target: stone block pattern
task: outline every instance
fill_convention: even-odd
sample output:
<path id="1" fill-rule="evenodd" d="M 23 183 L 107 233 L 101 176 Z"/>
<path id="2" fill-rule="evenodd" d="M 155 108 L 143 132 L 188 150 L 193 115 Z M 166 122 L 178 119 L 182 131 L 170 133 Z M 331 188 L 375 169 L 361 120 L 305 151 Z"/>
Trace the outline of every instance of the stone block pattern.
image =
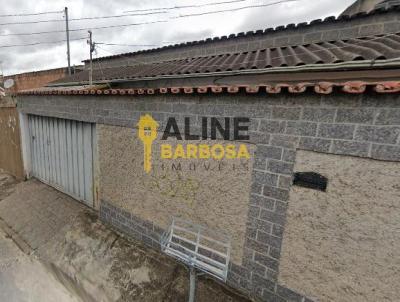
<path id="1" fill-rule="evenodd" d="M 156 249 L 160 249 L 160 241 L 161 235 L 166 231 L 156 226 L 151 222 L 146 221 L 138 217 L 133 214 L 114 206 L 110 203 L 106 201 L 102 200 L 100 207 L 100 219 L 104 222 L 110 225 L 123 233 L 129 237 L 142 242 L 149 247 Z"/>
<path id="2" fill-rule="evenodd" d="M 202 116 L 212 117 L 241 116 L 251 118 L 249 134 L 251 142 L 257 146 L 253 172 L 244 255 L 241 267 L 232 263 L 229 276 L 229 284 L 264 301 L 309 301 L 297 294 L 277 284 L 282 240 L 284 232 L 289 193 L 297 149 L 326 153 L 355 156 L 390 161 L 400 161 L 400 94 L 382 95 L 372 94 L 352 95 L 337 94 L 322 96 L 313 94 L 293 95 L 280 94 L 275 96 L 259 94 L 253 95 L 211 95 L 119 96 L 25 96 L 20 99 L 18 104 L 20 112 L 135 128 L 141 114 L 149 113 L 158 120 L 162 129 L 169 117 L 175 117 L 180 125 L 184 124 L 184 117 L 191 117 L 194 131 L 200 130 Z M 133 223 L 138 228 L 126 226 L 122 219 L 125 215 L 119 214 L 120 219 L 111 217 L 112 224 L 123 230 L 129 231 L 141 240 L 151 242 L 150 246 L 156 246 L 157 237 L 152 237 L 146 234 L 158 233 L 150 226 L 144 229 L 141 221 Z M 107 212 L 110 207 L 104 206 Z M 106 213 L 100 215 L 112 215 Z"/>

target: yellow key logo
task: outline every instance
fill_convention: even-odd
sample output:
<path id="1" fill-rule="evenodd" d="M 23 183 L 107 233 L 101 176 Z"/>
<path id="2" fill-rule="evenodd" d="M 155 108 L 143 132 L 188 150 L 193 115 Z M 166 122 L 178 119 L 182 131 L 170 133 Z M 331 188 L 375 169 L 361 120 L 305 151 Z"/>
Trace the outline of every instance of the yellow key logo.
<path id="1" fill-rule="evenodd" d="M 138 123 L 138 136 L 140 140 L 142 140 L 144 147 L 144 171 L 148 173 L 152 170 L 151 158 L 152 150 L 152 145 L 153 141 L 157 138 L 157 134 L 158 124 L 150 115 L 147 114 L 143 116 L 142 115 Z"/>

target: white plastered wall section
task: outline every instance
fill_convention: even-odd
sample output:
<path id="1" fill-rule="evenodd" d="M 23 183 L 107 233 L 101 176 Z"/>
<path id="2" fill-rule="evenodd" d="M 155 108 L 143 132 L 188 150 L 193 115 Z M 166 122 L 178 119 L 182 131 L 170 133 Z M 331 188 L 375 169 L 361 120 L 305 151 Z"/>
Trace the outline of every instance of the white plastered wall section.
<path id="1" fill-rule="evenodd" d="M 296 159 L 295 172 L 318 172 L 329 179 L 327 193 L 295 186 L 291 189 L 286 229 L 284 237 L 279 279 L 280 283 L 316 301 L 357 302 L 397 301 L 400 294 L 400 273 L 400 194 L 400 162 L 380 161 L 355 157 L 324 154 L 306 151 L 298 151 Z"/>

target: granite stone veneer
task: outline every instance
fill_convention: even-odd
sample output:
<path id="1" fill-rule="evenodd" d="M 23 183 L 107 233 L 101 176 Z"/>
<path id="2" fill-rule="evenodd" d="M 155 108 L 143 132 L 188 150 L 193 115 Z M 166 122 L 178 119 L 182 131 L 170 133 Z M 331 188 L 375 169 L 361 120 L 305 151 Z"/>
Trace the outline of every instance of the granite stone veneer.
<path id="1" fill-rule="evenodd" d="M 289 95 L 281 94 L 273 96 L 264 94 L 248 95 L 202 95 L 128 96 L 21 96 L 18 104 L 20 112 L 126 127 L 135 127 L 141 114 L 149 113 L 163 125 L 168 117 L 175 116 L 182 124 L 184 117 L 189 116 L 198 121 L 200 116 L 241 116 L 251 118 L 250 141 L 257 146 L 252 176 L 252 182 L 245 245 L 243 252 L 242 265 L 231 264 L 228 284 L 263 301 L 311 301 L 306 298 L 278 284 L 278 277 L 282 242 L 286 220 L 286 215 L 296 153 L 298 149 L 327 153 L 393 161 L 400 161 L 400 98 L 399 94 L 387 95 L 370 94 L 358 95 L 338 94 L 324 96 L 313 94 Z M 136 229 L 135 236 L 156 246 L 158 230 L 152 229 L 150 222 L 138 222 L 124 219 L 134 216 L 113 208 L 109 203 L 103 203 L 101 215 L 104 219 L 125 230 Z M 120 221 L 117 217 L 132 224 L 130 228 Z M 144 228 L 142 224 L 150 224 Z"/>

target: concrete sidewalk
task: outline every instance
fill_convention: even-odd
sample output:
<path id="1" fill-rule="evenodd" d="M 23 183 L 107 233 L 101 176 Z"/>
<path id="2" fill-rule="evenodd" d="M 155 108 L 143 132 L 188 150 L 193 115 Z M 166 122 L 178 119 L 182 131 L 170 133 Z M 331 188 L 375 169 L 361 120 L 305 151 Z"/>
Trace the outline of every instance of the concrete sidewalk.
<path id="1" fill-rule="evenodd" d="M 11 195 L 0 201 L 0 225 L 8 229 L 8 233 L 26 251 L 38 257 L 64 284 L 69 290 L 75 292 L 82 301 L 107 301 L 174 302 L 187 301 L 188 283 L 188 273 L 185 268 L 170 258 L 157 251 L 149 249 L 138 242 L 129 240 L 100 222 L 96 213 L 68 196 L 57 191 L 35 180 L 16 184 Z M 221 284 L 200 276 L 196 294 L 196 302 L 223 302 L 227 301 L 238 302 L 248 301 Z"/>
<path id="2" fill-rule="evenodd" d="M 70 197 L 36 180 L 29 180 L 31 181 L 17 184 L 14 193 L 9 196 L 0 202 L 0 218 L 14 231 L 34 250 L 38 249 L 39 247 L 47 242 L 57 234 L 72 220 L 85 210 L 85 207 Z"/>
<path id="3" fill-rule="evenodd" d="M 36 260 L 34 256 L 29 256 L 20 251 L 13 241 L 0 229 L 0 301 L 15 302 L 33 301 L 48 302 L 58 301 L 59 302 L 83 302 L 80 298 L 76 296 L 74 292 L 69 292 L 67 288 L 58 280 L 54 276 L 43 264 Z"/>

